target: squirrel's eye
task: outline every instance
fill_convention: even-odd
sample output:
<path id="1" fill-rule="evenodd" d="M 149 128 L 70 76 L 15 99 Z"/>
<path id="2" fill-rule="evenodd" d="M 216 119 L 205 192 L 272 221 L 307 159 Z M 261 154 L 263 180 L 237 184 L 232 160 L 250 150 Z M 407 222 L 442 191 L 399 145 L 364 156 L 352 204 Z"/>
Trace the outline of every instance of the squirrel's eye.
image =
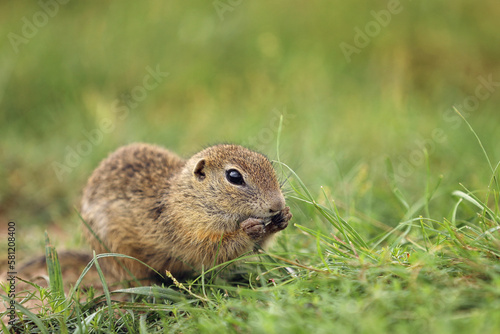
<path id="1" fill-rule="evenodd" d="M 231 169 L 226 171 L 226 179 L 231 183 L 237 185 L 244 185 L 245 183 L 243 177 L 240 172 L 235 169 Z"/>

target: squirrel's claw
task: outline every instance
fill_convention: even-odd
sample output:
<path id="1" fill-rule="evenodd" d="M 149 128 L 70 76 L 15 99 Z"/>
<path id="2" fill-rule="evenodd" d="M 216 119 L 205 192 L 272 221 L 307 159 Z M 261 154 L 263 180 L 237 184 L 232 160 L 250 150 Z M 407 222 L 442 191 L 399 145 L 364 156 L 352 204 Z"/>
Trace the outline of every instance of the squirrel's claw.
<path id="1" fill-rule="evenodd" d="M 290 213 L 290 209 L 287 205 L 281 212 L 272 217 L 271 221 L 266 227 L 267 232 L 270 233 L 274 233 L 281 230 L 285 229 L 288 225 L 288 223 L 291 219 L 293 216 L 291 212 Z"/>

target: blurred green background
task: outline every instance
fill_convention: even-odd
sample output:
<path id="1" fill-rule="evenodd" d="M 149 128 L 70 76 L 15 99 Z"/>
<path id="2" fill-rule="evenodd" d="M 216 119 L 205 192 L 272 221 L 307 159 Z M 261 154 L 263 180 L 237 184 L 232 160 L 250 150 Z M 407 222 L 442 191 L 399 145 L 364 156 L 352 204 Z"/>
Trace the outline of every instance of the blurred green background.
<path id="1" fill-rule="evenodd" d="M 79 233 L 73 233 L 80 224 L 74 209 L 86 180 L 99 161 L 118 146 L 137 141 L 161 144 L 186 157 L 212 143 L 227 142 L 244 144 L 275 158 L 279 115 L 284 116 L 279 157 L 294 169 L 317 195 L 323 185 L 347 216 L 356 210 L 387 225 L 396 225 L 404 212 L 398 205 L 387 177 L 386 157 L 393 162 L 398 182 L 408 198 L 415 200 L 421 196 L 427 180 L 423 149 L 428 149 L 432 184 L 443 174 L 440 197 L 431 211 L 439 218 L 449 212 L 452 190 L 459 189 L 459 181 L 471 189 L 485 190 L 492 174 L 473 135 L 451 108 L 456 105 L 480 136 L 495 165 L 500 158 L 499 104 L 500 98 L 500 45 L 499 34 L 500 2 L 494 0 L 477 2 L 467 1 L 361 1 L 208 1 L 96 2 L 68 1 L 64 5 L 52 0 L 42 6 L 36 1 L 0 2 L 0 151 L 0 218 L 3 234 L 6 221 L 15 220 L 19 233 L 18 252 L 42 245 L 44 228 L 71 236 L 58 241 L 74 246 L 81 243 Z M 306 225 L 310 218 L 295 207 L 295 220 Z M 357 48 L 348 58 L 341 48 L 347 45 Z M 155 70 L 165 74 L 150 76 Z"/>

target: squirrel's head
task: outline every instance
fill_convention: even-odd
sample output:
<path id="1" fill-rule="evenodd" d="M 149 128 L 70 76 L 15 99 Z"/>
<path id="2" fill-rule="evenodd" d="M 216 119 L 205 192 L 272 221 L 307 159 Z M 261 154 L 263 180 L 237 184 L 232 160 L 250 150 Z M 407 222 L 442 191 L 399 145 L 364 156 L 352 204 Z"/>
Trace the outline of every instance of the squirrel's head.
<path id="1" fill-rule="evenodd" d="M 271 217 L 285 208 L 285 201 L 275 172 L 269 160 L 263 155 L 240 146 L 234 145 L 217 145 L 208 148 L 196 154 L 187 161 L 182 173 L 183 180 L 189 179 L 189 189 L 183 189 L 188 191 L 190 197 L 194 197 L 194 204 L 209 215 L 222 216 L 225 220 L 239 222 L 250 217 L 261 218 Z"/>

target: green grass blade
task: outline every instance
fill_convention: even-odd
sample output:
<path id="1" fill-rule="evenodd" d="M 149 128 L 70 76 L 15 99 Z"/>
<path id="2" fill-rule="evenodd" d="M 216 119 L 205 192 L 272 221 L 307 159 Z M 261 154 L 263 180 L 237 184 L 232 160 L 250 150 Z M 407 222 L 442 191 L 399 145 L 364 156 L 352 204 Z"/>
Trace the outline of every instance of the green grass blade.
<path id="1" fill-rule="evenodd" d="M 105 295 L 106 301 L 108 308 L 108 314 L 110 323 L 109 326 L 110 329 L 114 328 L 113 315 L 113 308 L 111 300 L 111 296 L 107 284 L 106 280 L 98 262 L 95 251 L 93 255 L 94 259 L 94 264 L 96 268 L 98 274 L 101 281 L 103 290 Z"/>
<path id="2" fill-rule="evenodd" d="M 147 287 L 137 287 L 122 289 L 115 290 L 111 293 L 122 293 L 139 295 L 147 297 L 151 297 L 164 299 L 169 300 L 173 302 L 181 302 L 186 300 L 186 296 L 183 294 L 170 288 L 163 288 L 155 286 L 149 286 Z"/>
<path id="3" fill-rule="evenodd" d="M 492 172 L 494 173 L 494 169 L 489 157 L 483 145 L 481 140 L 471 125 L 467 120 L 460 112 L 456 107 L 453 107 L 454 111 L 458 114 L 467 125 L 476 138 L 480 146 L 485 157 Z"/>
<path id="4" fill-rule="evenodd" d="M 51 293 L 50 301 L 54 312 L 60 312 L 66 308 L 66 302 L 63 281 L 61 269 L 57 253 L 54 246 L 51 245 L 48 234 L 45 230 L 45 242 L 46 262 L 49 278 L 49 282 Z"/>
<path id="5" fill-rule="evenodd" d="M 483 203 L 473 194 L 464 187 L 468 192 L 469 193 L 465 193 L 463 192 L 458 190 L 451 193 L 455 196 L 459 197 L 468 202 L 472 204 L 478 208 L 482 210 L 482 214 L 484 217 L 484 213 L 487 213 L 491 218 L 492 219 L 498 222 L 500 221 L 500 217 L 497 216 L 487 205 Z"/>
<path id="6" fill-rule="evenodd" d="M 397 183 L 395 175 L 394 168 L 392 162 L 388 157 L 386 160 L 386 167 L 388 172 L 388 176 L 390 181 L 391 189 L 396 198 L 403 206 L 406 210 L 409 210 L 410 206 L 398 186 Z"/>

